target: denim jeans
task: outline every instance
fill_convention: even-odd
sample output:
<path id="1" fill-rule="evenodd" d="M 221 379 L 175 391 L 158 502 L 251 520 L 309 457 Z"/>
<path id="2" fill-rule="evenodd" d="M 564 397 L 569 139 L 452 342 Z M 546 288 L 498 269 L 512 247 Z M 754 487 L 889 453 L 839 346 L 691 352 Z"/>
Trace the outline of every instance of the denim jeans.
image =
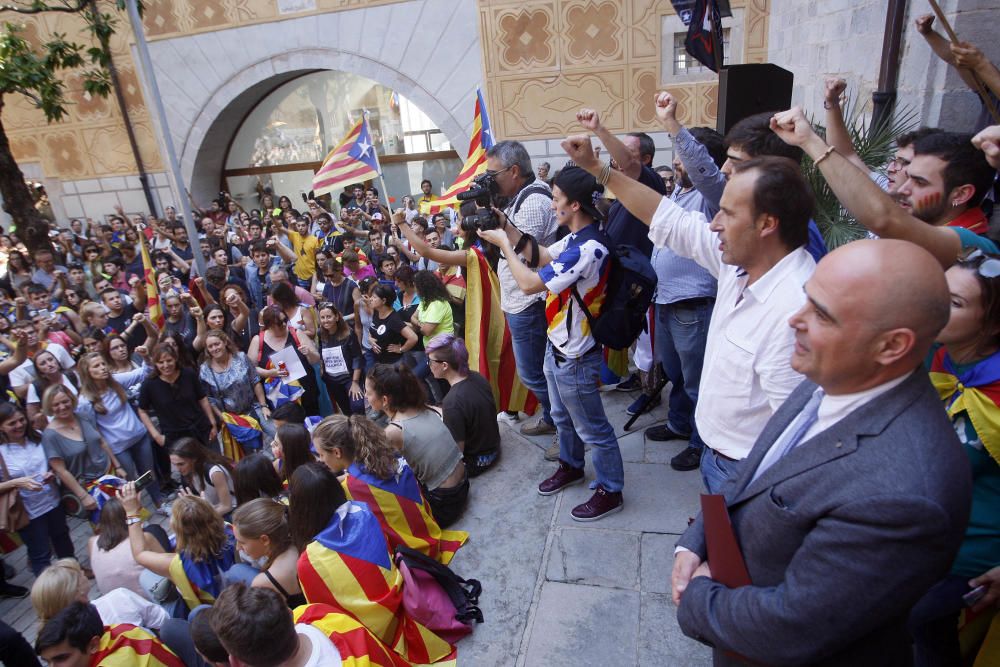
<path id="1" fill-rule="evenodd" d="M 18 532 L 27 549 L 29 564 L 36 578 L 50 563 L 53 549 L 58 558 L 75 558 L 74 548 L 66 520 L 66 513 L 60 505 L 46 513 L 30 520 L 29 524 Z"/>
<path id="2" fill-rule="evenodd" d="M 505 313 L 511 337 L 517 372 L 523 384 L 534 393 L 542 408 L 542 419 L 549 424 L 553 423 L 549 391 L 543 366 L 546 355 L 547 339 L 547 325 L 543 301 L 538 301 L 519 313 Z"/>
<path id="3" fill-rule="evenodd" d="M 155 464 L 153 450 L 154 444 L 148 435 L 145 435 L 129 447 L 116 455 L 119 461 L 126 470 L 130 480 L 134 480 L 143 473 L 154 470 Z M 160 485 L 156 479 L 154 471 L 154 478 L 146 488 L 151 498 L 155 504 L 159 505 L 161 501 Z"/>
<path id="4" fill-rule="evenodd" d="M 732 461 L 722 457 L 709 447 L 705 446 L 702 450 L 700 469 L 704 483 L 708 493 L 713 494 L 722 493 L 728 482 L 736 479 L 740 472 L 744 461 Z"/>
<path id="5" fill-rule="evenodd" d="M 678 434 L 690 434 L 689 446 L 699 450 L 705 445 L 698 434 L 694 416 L 706 346 L 708 329 L 714 302 L 691 305 L 680 302 L 676 304 L 656 304 L 655 352 L 671 384 L 667 416 L 669 428 Z"/>
<path id="6" fill-rule="evenodd" d="M 578 359 L 567 359 L 557 362 L 553 347 L 550 343 L 546 348 L 544 360 L 544 372 L 548 385 L 548 393 L 551 404 L 551 417 L 556 428 L 561 461 L 581 470 L 585 464 L 585 445 L 590 445 L 598 483 L 608 492 L 621 492 L 624 481 L 623 464 L 616 435 L 606 416 L 599 390 L 599 378 L 603 355 L 599 345 Z"/>

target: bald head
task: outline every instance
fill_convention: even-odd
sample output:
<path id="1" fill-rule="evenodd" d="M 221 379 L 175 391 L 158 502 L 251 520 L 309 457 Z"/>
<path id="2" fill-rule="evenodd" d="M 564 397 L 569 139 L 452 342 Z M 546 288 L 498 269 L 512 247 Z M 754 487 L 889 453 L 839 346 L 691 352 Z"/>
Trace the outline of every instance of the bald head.
<path id="1" fill-rule="evenodd" d="M 791 365 L 832 394 L 852 393 L 872 387 L 910 372 L 926 355 L 936 335 L 947 323 L 950 312 L 948 287 L 941 266 L 929 252 L 909 242 L 892 240 L 862 240 L 842 246 L 823 258 L 805 287 L 808 303 L 789 322 L 796 331 L 796 346 Z"/>

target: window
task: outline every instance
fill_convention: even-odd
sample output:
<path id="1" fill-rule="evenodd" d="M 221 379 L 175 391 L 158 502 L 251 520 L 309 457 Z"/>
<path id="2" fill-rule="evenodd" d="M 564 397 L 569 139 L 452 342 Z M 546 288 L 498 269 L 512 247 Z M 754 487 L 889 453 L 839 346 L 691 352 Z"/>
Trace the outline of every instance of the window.
<path id="1" fill-rule="evenodd" d="M 695 74 L 710 71 L 688 53 L 685 47 L 687 32 L 674 33 L 673 40 L 673 75 Z M 731 28 L 723 28 L 723 65 L 730 65 Z"/>

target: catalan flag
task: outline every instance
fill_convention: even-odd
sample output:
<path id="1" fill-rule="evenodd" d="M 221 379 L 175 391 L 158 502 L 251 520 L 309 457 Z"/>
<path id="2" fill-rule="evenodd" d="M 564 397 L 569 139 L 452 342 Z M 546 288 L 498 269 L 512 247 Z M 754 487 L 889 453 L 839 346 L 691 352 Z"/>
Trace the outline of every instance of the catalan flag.
<path id="1" fill-rule="evenodd" d="M 270 400 L 274 408 L 289 402 L 293 402 L 299 400 L 303 395 L 305 391 L 298 381 L 287 383 L 281 378 L 275 377 L 267 380 L 264 384 L 264 388 L 267 399 Z M 271 369 L 272 365 L 269 359 L 267 367 Z"/>
<path id="2" fill-rule="evenodd" d="M 953 417 L 965 411 L 984 447 L 993 459 L 1000 462 L 1000 353 L 996 353 L 963 372 L 959 372 L 942 346 L 935 353 L 931 364 L 930 378 L 942 399 L 949 417 Z"/>
<path id="3" fill-rule="evenodd" d="M 444 564 L 448 564 L 456 552 L 468 540 L 469 534 L 463 531 L 446 531 L 441 529 L 432 515 L 414 474 L 404 458 L 398 457 L 396 474 L 390 479 L 379 479 L 355 462 L 348 469 L 344 484 L 348 498 L 365 503 L 379 521 L 390 551 L 394 554 L 397 546 L 402 545 L 418 551 Z"/>
<path id="4" fill-rule="evenodd" d="M 176 554 L 170 564 L 168 576 L 191 611 L 200 604 L 212 604 L 222 589 L 222 573 L 232 567 L 235 559 L 235 539 L 227 523 L 227 543 L 219 557 L 210 561 L 195 562 L 183 554 Z"/>
<path id="5" fill-rule="evenodd" d="M 223 448 L 223 454 L 234 462 L 241 460 L 245 455 L 247 450 L 256 451 L 261 449 L 263 442 L 263 434 L 260 424 L 255 418 L 224 411 L 222 417 L 223 428 L 220 434 Z"/>
<path id="6" fill-rule="evenodd" d="M 516 370 L 511 339 L 504 314 L 500 307 L 498 277 L 489 265 L 479 248 L 471 248 L 467 253 L 466 277 L 467 289 L 465 327 L 465 336 L 469 353 L 469 367 L 477 371 L 490 382 L 498 411 L 522 411 L 528 414 L 534 414 L 538 406 L 537 398 L 521 382 Z"/>
<path id="7" fill-rule="evenodd" d="M 457 194 L 468 190 L 474 178 L 486 170 L 486 153 L 495 143 L 486 107 L 481 90 L 477 88 L 472 136 L 470 142 L 468 156 L 453 185 L 437 199 L 430 203 L 428 212 L 432 214 L 438 212 L 444 208 L 458 203 Z"/>
<path id="8" fill-rule="evenodd" d="M 184 667 L 184 662 L 151 633 L 144 629 L 127 623 L 105 626 L 104 632 L 100 637 L 96 652 L 89 657 L 89 664 L 93 667 Z"/>
<path id="9" fill-rule="evenodd" d="M 454 650 L 448 643 L 406 615 L 402 603 L 402 575 L 391 559 L 386 541 L 376 516 L 363 503 L 348 501 L 338 508 L 329 524 L 305 549 L 298 560 L 298 574 L 303 592 L 308 602 L 326 604 L 358 621 L 381 641 L 410 662 L 418 664 L 432 664 L 448 657 Z"/>
<path id="10" fill-rule="evenodd" d="M 313 191 L 317 196 L 351 184 L 358 183 L 378 177 L 380 173 L 376 152 L 369 129 L 366 114 L 353 126 L 346 136 L 327 156 L 323 164 L 313 177 Z"/>
<path id="11" fill-rule="evenodd" d="M 140 244 L 144 275 L 144 282 L 147 299 L 147 306 L 150 320 L 157 328 L 162 329 L 165 323 L 165 317 L 161 307 L 155 272 L 148 250 L 145 240 L 141 237 Z"/>
<path id="12" fill-rule="evenodd" d="M 411 664 L 389 648 L 354 618 L 340 612 L 333 607 L 323 604 L 310 604 L 297 607 L 292 614 L 294 623 L 311 625 L 319 630 L 330 639 L 339 651 L 343 667 L 407 667 Z"/>

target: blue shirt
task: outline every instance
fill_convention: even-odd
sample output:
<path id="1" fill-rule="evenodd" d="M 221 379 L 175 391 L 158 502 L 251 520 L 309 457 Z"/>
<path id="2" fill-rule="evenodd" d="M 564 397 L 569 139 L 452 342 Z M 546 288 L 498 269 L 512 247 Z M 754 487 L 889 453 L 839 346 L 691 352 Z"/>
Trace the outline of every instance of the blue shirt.
<path id="1" fill-rule="evenodd" d="M 692 259 L 680 256 L 667 247 L 658 247 L 654 249 L 651 262 L 658 278 L 654 301 L 658 304 L 670 304 L 689 299 L 715 297 L 718 288 L 717 281 L 711 273 Z M 694 188 L 683 193 L 678 187 L 669 198 L 686 210 L 703 212 L 707 225 L 717 212 L 717 208 L 713 206 Z"/>

